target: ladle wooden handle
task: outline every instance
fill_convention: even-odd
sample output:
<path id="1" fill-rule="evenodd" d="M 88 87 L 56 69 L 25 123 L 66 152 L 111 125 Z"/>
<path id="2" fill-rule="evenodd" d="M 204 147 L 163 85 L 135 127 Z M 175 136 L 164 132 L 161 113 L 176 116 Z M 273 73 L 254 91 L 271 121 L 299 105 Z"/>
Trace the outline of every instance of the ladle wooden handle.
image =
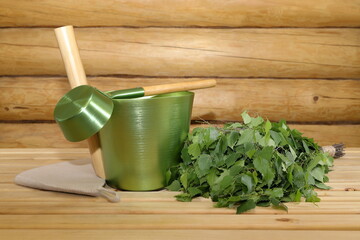
<path id="1" fill-rule="evenodd" d="M 72 88 L 82 85 L 88 85 L 85 73 L 80 56 L 74 33 L 73 26 L 63 26 L 65 27 L 56 28 L 55 33 L 58 43 L 62 57 L 66 70 L 69 82 Z M 88 139 L 88 146 L 90 151 L 93 167 L 97 175 L 102 178 L 105 178 L 105 175 L 103 166 L 101 149 L 100 147 L 98 133 Z"/>
<path id="2" fill-rule="evenodd" d="M 62 57 L 70 84 L 72 88 L 74 88 L 80 85 L 88 85 L 85 73 L 80 56 L 74 33 L 73 26 L 63 26 L 65 27 L 56 28 L 55 31 L 56 36 Z"/>
<path id="3" fill-rule="evenodd" d="M 212 80 L 203 80 L 187 82 L 174 83 L 170 84 L 166 84 L 158 85 L 143 87 L 145 96 L 155 95 L 159 94 L 166 93 L 181 91 L 185 91 L 189 90 L 207 88 L 214 87 L 216 84 L 216 80 L 210 79 Z"/>

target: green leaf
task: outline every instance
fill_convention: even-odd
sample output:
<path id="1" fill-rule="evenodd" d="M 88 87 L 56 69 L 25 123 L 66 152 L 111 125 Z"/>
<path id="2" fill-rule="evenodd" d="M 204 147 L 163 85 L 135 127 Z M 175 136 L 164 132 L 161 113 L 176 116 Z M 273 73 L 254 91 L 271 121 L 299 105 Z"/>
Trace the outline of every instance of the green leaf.
<path id="1" fill-rule="evenodd" d="M 232 148 L 234 147 L 236 143 L 239 138 L 239 134 L 240 136 L 239 132 L 235 131 L 231 131 L 230 134 L 227 135 L 227 142 L 229 147 Z"/>
<path id="2" fill-rule="evenodd" d="M 317 188 L 327 190 L 331 189 L 331 187 L 326 185 L 325 184 L 321 182 L 317 182 L 315 185 Z"/>
<path id="3" fill-rule="evenodd" d="M 189 145 L 188 149 L 188 153 L 193 156 L 193 159 L 198 157 L 201 153 L 201 150 L 199 144 L 195 143 L 191 143 L 193 144 Z"/>
<path id="4" fill-rule="evenodd" d="M 252 158 L 256 152 L 257 151 L 254 144 L 250 142 L 245 142 L 244 145 L 244 151 L 246 155 L 250 158 Z"/>
<path id="5" fill-rule="evenodd" d="M 187 190 L 192 198 L 196 196 L 201 195 L 202 191 L 198 188 L 194 187 L 189 187 Z"/>
<path id="6" fill-rule="evenodd" d="M 287 178 L 288 182 L 292 185 L 294 185 L 293 180 L 293 172 L 295 165 L 291 165 L 288 170 Z"/>
<path id="7" fill-rule="evenodd" d="M 273 207 L 281 210 L 288 211 L 288 207 L 284 204 L 279 201 L 278 199 L 274 198 L 270 198 L 270 201 L 273 205 Z"/>
<path id="8" fill-rule="evenodd" d="M 267 133 L 264 137 L 259 140 L 258 141 L 259 144 L 264 147 L 266 146 L 270 146 L 275 147 L 276 145 L 276 144 L 270 137 L 270 133 Z"/>
<path id="9" fill-rule="evenodd" d="M 224 177 L 220 183 L 220 188 L 223 189 L 224 189 L 230 186 L 234 181 L 233 177 L 229 175 L 228 175 Z"/>
<path id="10" fill-rule="evenodd" d="M 227 140 L 226 136 L 221 136 L 223 137 L 220 137 L 218 142 L 217 143 L 216 147 L 214 151 L 217 153 L 222 154 L 226 152 L 228 146 L 227 141 Z"/>
<path id="11" fill-rule="evenodd" d="M 263 146 L 264 146 L 264 144 L 260 144 L 260 142 L 263 137 L 263 135 L 257 130 L 254 131 L 255 140 L 256 142 Z"/>
<path id="12" fill-rule="evenodd" d="M 186 190 L 188 186 L 188 177 L 187 179 L 188 175 L 186 171 L 185 173 L 181 175 L 180 180 L 180 181 L 184 188 Z"/>
<path id="13" fill-rule="evenodd" d="M 305 186 L 305 177 L 303 169 L 297 164 L 294 165 L 293 174 L 294 178 L 293 182 L 294 184 L 297 188 L 301 188 Z"/>
<path id="14" fill-rule="evenodd" d="M 228 167 L 228 168 L 232 166 L 241 155 L 241 154 L 236 152 L 231 154 L 225 159 L 226 166 Z"/>
<path id="15" fill-rule="evenodd" d="M 248 151 L 247 150 L 246 155 L 250 158 L 252 158 L 256 152 L 256 149 L 252 149 Z"/>
<path id="16" fill-rule="evenodd" d="M 300 190 L 299 188 L 296 192 L 294 199 L 295 202 L 300 202 L 301 201 L 301 197 L 302 195 Z"/>
<path id="17" fill-rule="evenodd" d="M 226 176 L 230 175 L 230 171 L 226 169 L 227 170 L 225 170 L 220 174 L 221 175 L 217 177 L 215 181 L 216 182 L 214 183 L 219 185 Z"/>
<path id="18" fill-rule="evenodd" d="M 245 161 L 244 160 L 240 160 L 238 161 L 229 169 L 229 173 L 231 176 L 235 176 L 239 174 L 242 169 L 243 169 Z"/>
<path id="19" fill-rule="evenodd" d="M 256 206 L 256 202 L 255 204 L 254 200 L 250 199 L 246 201 L 240 204 L 241 205 L 237 207 L 237 209 L 236 213 L 239 214 L 240 214 L 255 208 Z"/>
<path id="20" fill-rule="evenodd" d="M 190 194 L 188 193 L 183 193 L 175 196 L 178 201 L 187 202 L 191 202 L 192 198 Z"/>
<path id="21" fill-rule="evenodd" d="M 271 160 L 273 153 L 274 148 L 269 146 L 268 147 L 264 147 L 260 152 L 258 152 L 257 156 L 261 157 L 269 161 Z"/>
<path id="22" fill-rule="evenodd" d="M 203 154 L 198 158 L 197 162 L 200 172 L 200 176 L 203 176 L 208 173 L 208 172 L 210 168 L 212 163 L 211 156 L 207 154 Z"/>
<path id="23" fill-rule="evenodd" d="M 259 171 L 262 175 L 264 180 L 267 184 L 269 187 L 274 179 L 275 175 L 273 170 L 270 166 L 270 164 L 268 160 L 264 158 L 260 157 L 256 157 L 253 163 L 257 171 Z"/>
<path id="24" fill-rule="evenodd" d="M 241 183 L 243 183 L 247 188 L 247 193 L 248 193 L 252 192 L 255 184 L 252 176 L 246 175 L 247 174 L 242 174 L 240 180 L 241 178 Z"/>
<path id="25" fill-rule="evenodd" d="M 315 180 L 313 176 L 312 176 L 310 172 L 305 172 L 305 178 L 306 184 L 311 185 L 315 185 Z"/>
<path id="26" fill-rule="evenodd" d="M 310 172 L 312 169 L 316 167 L 321 160 L 322 160 L 321 155 L 318 155 L 316 156 L 311 160 L 307 166 L 306 170 Z"/>
<path id="27" fill-rule="evenodd" d="M 302 143 L 305 150 L 305 152 L 309 154 L 310 152 L 309 148 L 308 147 L 308 146 L 304 140 L 302 140 Z"/>
<path id="28" fill-rule="evenodd" d="M 252 174 L 253 179 L 255 183 L 255 185 L 259 182 L 258 177 L 256 176 L 258 176 L 256 171 L 253 171 Z"/>
<path id="29" fill-rule="evenodd" d="M 178 180 L 174 180 L 170 185 L 165 188 L 171 191 L 179 191 L 181 188 L 180 182 Z"/>
<path id="30" fill-rule="evenodd" d="M 258 206 L 263 207 L 269 207 L 271 203 L 270 201 L 262 201 L 255 204 Z"/>
<path id="31" fill-rule="evenodd" d="M 213 186 L 217 177 L 216 173 L 216 169 L 212 169 L 208 172 L 210 173 L 206 176 L 206 179 L 208 183 L 210 186 L 211 187 Z"/>
<path id="32" fill-rule="evenodd" d="M 260 125 L 264 121 L 263 118 L 259 117 L 255 117 L 257 118 L 252 118 L 251 121 L 250 126 L 252 127 L 256 127 Z"/>
<path id="33" fill-rule="evenodd" d="M 289 147 L 289 148 L 294 160 L 297 158 L 297 155 L 294 149 L 290 146 Z"/>
<path id="34" fill-rule="evenodd" d="M 307 197 L 306 198 L 306 202 L 320 202 L 320 198 L 318 198 L 316 194 L 313 194 Z"/>
<path id="35" fill-rule="evenodd" d="M 282 154 L 278 152 L 276 152 L 277 156 L 279 156 L 282 161 L 284 164 L 285 169 L 283 170 L 285 171 L 287 170 L 289 166 L 291 166 L 294 162 L 292 155 L 290 154 L 290 152 L 287 152 L 286 153 L 287 156 L 285 156 Z M 289 154 L 291 155 L 288 158 L 288 156 Z M 289 153 L 288 155 L 287 153 Z"/>
<path id="36" fill-rule="evenodd" d="M 270 135 L 275 143 L 276 146 L 278 146 L 282 140 L 282 139 L 279 133 L 278 133 L 274 131 L 270 130 Z"/>
<path id="37" fill-rule="evenodd" d="M 268 119 L 265 124 L 265 132 L 266 134 L 270 132 L 270 130 L 272 127 L 272 125 L 270 121 Z"/>
<path id="38" fill-rule="evenodd" d="M 181 157 L 184 163 L 188 163 L 187 164 L 191 162 L 191 156 L 190 156 L 188 151 L 188 147 L 184 146 L 184 147 L 181 152 Z"/>
<path id="39" fill-rule="evenodd" d="M 165 177 L 165 181 L 166 185 L 168 185 L 171 178 L 171 172 L 169 168 L 166 172 Z"/>
<path id="40" fill-rule="evenodd" d="M 287 160 L 288 158 L 287 166 L 288 166 L 294 163 L 296 158 L 294 156 L 291 152 L 287 151 L 285 152 L 286 156 Z"/>
<path id="41" fill-rule="evenodd" d="M 241 114 L 241 115 L 245 124 L 247 124 L 251 122 L 251 118 L 247 113 L 246 111 Z"/>
<path id="42" fill-rule="evenodd" d="M 312 170 L 311 171 L 311 175 L 317 180 L 321 182 L 323 182 L 324 174 L 325 176 L 324 169 L 321 167 L 317 167 Z"/>
<path id="43" fill-rule="evenodd" d="M 205 141 L 207 147 L 208 147 L 216 141 L 220 135 L 220 134 L 219 130 L 213 127 L 209 127 L 208 130 Z"/>
<path id="44" fill-rule="evenodd" d="M 243 144 L 246 143 L 253 143 L 254 141 L 254 130 L 250 129 L 247 129 L 243 131 L 242 130 L 241 135 L 237 143 L 237 145 Z"/>
<path id="45" fill-rule="evenodd" d="M 240 122 L 237 122 L 233 123 L 229 123 L 224 125 L 224 128 L 229 129 L 235 129 L 243 127 L 243 124 L 239 123 Z"/>
<path id="46" fill-rule="evenodd" d="M 275 188 L 273 189 L 267 189 L 265 192 L 265 194 L 269 196 L 271 198 L 276 198 L 278 199 L 283 197 L 284 193 L 283 194 L 283 189 L 281 188 Z"/>

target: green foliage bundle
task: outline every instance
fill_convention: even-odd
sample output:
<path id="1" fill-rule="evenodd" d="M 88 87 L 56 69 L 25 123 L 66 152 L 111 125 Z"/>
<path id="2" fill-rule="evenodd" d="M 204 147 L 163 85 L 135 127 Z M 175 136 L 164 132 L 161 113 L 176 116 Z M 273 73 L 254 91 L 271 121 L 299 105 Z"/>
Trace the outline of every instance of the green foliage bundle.
<path id="1" fill-rule="evenodd" d="M 167 173 L 168 189 L 172 191 L 183 191 L 175 197 L 180 201 L 190 201 L 194 198 L 200 196 L 213 199 L 216 207 L 236 207 L 239 214 L 259 206 L 271 206 L 287 210 L 283 202 L 299 202 L 303 196 L 307 202 L 320 202 L 314 188 L 329 189 L 324 183 L 328 181 L 327 174 L 333 164 L 333 158 L 322 152 L 320 147 L 311 139 L 302 136 L 300 132 L 294 129 L 290 129 L 284 120 L 274 124 L 260 117 L 252 118 L 245 111 L 242 115 L 244 123 L 237 123 L 227 124 L 221 128 L 214 127 L 196 128 L 189 134 L 181 154 L 182 160 L 180 164 L 171 168 Z"/>

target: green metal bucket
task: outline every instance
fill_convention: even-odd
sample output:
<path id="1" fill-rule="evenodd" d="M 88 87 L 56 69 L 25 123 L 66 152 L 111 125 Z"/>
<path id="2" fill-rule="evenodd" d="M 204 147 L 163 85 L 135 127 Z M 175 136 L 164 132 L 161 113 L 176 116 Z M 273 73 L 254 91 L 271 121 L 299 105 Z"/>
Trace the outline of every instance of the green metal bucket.
<path id="1" fill-rule="evenodd" d="M 190 92 L 176 92 L 148 97 L 135 98 L 131 99 L 113 99 L 114 107 L 110 120 L 106 124 L 99 132 L 100 140 L 100 144 L 102 149 L 104 168 L 106 177 L 106 181 L 109 186 L 119 189 L 138 191 L 156 190 L 165 187 L 165 175 L 168 168 L 179 161 L 182 147 L 188 133 L 189 129 L 194 93 Z"/>

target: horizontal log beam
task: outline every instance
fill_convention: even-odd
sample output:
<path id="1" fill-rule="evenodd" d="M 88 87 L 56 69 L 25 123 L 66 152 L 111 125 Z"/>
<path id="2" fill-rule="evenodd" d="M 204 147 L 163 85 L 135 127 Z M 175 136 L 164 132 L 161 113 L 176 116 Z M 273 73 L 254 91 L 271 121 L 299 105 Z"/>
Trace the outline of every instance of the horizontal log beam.
<path id="1" fill-rule="evenodd" d="M 75 30 L 86 73 L 90 75 L 124 75 L 174 77 L 262 77 L 285 78 L 360 78 L 360 29 L 233 29 L 175 28 L 81 28 Z M 66 75 L 54 34 L 53 29 L 34 28 L 28 29 L 5 29 L 0 29 L 0 75 Z"/>
<path id="2" fill-rule="evenodd" d="M 360 80 L 328 80 L 306 79 L 240 79 L 231 78 L 227 79 L 217 79 L 217 87 L 196 91 L 192 120 L 242 120 L 240 115 L 245 109 L 274 121 L 285 119 L 291 122 L 345 122 L 360 123 L 360 115 L 354 113 L 360 110 Z M 63 77 L 2 77 L 0 81 L 0 120 L 13 121 L 53 120 L 53 110 L 57 101 L 70 89 L 67 79 Z M 186 81 L 194 81 L 200 79 L 140 78 L 94 77 L 88 78 L 90 84 L 104 91 Z"/>
<path id="3" fill-rule="evenodd" d="M 13 27 L 56 26 L 72 24 L 78 26 L 134 26 L 138 27 L 155 26 L 176 26 L 187 27 L 191 26 L 214 27 L 245 27 L 326 27 L 330 26 L 343 27 L 358 27 L 360 23 L 360 0 L 319 0 L 315 2 L 311 0 L 296 1 L 290 0 L 251 0 L 226 1 L 212 0 L 195 0 L 187 1 L 177 0 L 173 1 L 157 0 L 144 1 L 140 0 L 109 0 L 105 1 L 91 0 L 82 0 L 78 1 L 68 0 L 57 1 L 47 0 L 34 0 L 30 1 L 24 0 L 1 0 L 0 5 L 1 16 L 0 27 Z"/>
<path id="4" fill-rule="evenodd" d="M 70 148 L 87 147 L 86 142 L 68 142 L 63 136 L 59 128 L 56 124 L 22 124 L 0 123 L 1 134 L 0 135 L 0 148 Z M 329 145 L 340 142 L 345 143 L 347 147 L 351 147 L 360 146 L 360 125 L 297 125 L 291 124 L 290 127 L 298 130 L 304 133 L 304 135 L 313 138 L 321 145 Z M 200 125 L 192 125 L 192 128 L 199 126 Z"/>

